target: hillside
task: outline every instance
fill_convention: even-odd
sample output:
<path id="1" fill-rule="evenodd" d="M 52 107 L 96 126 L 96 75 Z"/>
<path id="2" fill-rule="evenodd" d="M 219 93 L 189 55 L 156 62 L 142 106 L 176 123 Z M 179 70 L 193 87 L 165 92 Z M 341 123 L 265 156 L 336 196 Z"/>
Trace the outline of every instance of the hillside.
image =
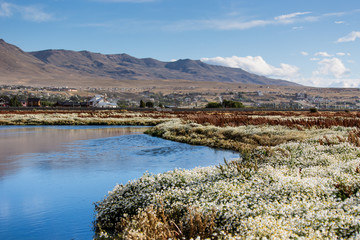
<path id="1" fill-rule="evenodd" d="M 130 56 L 126 54 L 121 54 L 107 55 L 85 51 L 78 52 L 63 50 L 45 50 L 37 52 L 31 52 L 32 55 L 45 63 L 72 70 L 76 70 L 86 74 L 95 75 L 102 77 L 107 77 L 119 80 L 127 80 L 131 79 L 135 80 L 158 79 L 180 79 L 198 81 L 233 82 L 251 84 L 274 85 L 296 85 L 287 81 L 272 79 L 249 73 L 241 69 L 230 68 L 221 66 L 210 65 L 197 60 L 184 59 L 173 62 L 163 62 L 150 58 L 145 58 L 141 59 Z"/>
<path id="2" fill-rule="evenodd" d="M 123 81 L 134 80 L 185 80 L 197 82 L 212 82 L 235 83 L 267 85 L 294 86 L 298 85 L 288 81 L 273 79 L 249 73 L 241 69 L 212 65 L 204 63 L 198 60 L 183 59 L 172 62 L 164 62 L 150 58 L 145 58 L 139 59 L 126 54 L 108 54 L 108 55 L 86 51 L 54 50 L 46 50 L 28 53 L 13 45 L 7 43 L 3 40 L 0 40 L 0 83 L 48 85 L 73 85 L 75 80 L 77 86 L 108 85 L 115 85 Z"/>
<path id="3" fill-rule="evenodd" d="M 0 75 L 10 75 L 15 73 L 18 74 L 39 74 L 60 73 L 65 70 L 57 69 L 55 66 L 43 63 L 42 61 L 34 57 L 30 54 L 23 51 L 19 48 L 13 45 L 6 43 L 4 40 L 0 39 L 0 70 L 1 68 Z"/>

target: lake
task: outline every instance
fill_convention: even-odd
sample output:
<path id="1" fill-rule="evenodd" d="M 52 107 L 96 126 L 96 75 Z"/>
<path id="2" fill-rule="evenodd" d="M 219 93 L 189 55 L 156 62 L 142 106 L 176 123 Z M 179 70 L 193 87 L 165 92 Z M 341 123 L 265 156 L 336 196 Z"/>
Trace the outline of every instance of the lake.
<path id="1" fill-rule="evenodd" d="M 143 134 L 145 127 L 103 126 L 0 126 L 0 239 L 92 239 L 93 235 L 94 207 L 93 203 L 102 200 L 111 189 L 118 183 L 126 183 L 130 180 L 138 178 L 145 172 L 159 173 L 178 168 L 190 169 L 199 166 L 208 166 L 223 163 L 224 158 L 229 159 L 240 157 L 237 153 L 169 141 Z"/>

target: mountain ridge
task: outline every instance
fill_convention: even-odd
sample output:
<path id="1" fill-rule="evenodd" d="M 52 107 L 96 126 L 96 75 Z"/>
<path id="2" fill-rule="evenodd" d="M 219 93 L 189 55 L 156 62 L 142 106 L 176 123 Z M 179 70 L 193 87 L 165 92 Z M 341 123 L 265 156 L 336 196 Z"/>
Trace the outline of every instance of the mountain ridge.
<path id="1" fill-rule="evenodd" d="M 99 79 L 112 79 L 117 81 L 130 80 L 169 80 L 174 79 L 196 81 L 221 82 L 268 85 L 291 86 L 300 86 L 297 84 L 289 81 L 269 78 L 250 73 L 238 68 L 232 68 L 221 66 L 207 64 L 199 60 L 183 59 L 171 62 L 165 62 L 150 58 L 136 58 L 125 53 L 119 54 L 104 54 L 87 51 L 76 51 L 60 49 L 51 49 L 39 51 L 25 52 L 16 46 L 7 43 L 2 39 L 0 39 L 0 77 L 10 77 L 15 76 L 22 79 L 30 78 L 34 81 L 38 78 L 50 79 L 53 81 L 59 80 L 63 77 L 80 80 L 84 78 Z"/>

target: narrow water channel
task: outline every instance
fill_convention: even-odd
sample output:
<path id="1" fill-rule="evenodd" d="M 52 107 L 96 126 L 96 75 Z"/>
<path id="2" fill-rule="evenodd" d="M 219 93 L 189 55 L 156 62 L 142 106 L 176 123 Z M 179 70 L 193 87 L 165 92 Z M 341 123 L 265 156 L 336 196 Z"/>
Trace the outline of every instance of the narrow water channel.
<path id="1" fill-rule="evenodd" d="M 0 239 L 92 239 L 93 235 L 92 223 L 94 219 L 94 207 L 93 203 L 103 199 L 109 190 L 112 190 L 116 183 L 125 183 L 133 179 L 139 178 L 144 172 L 159 173 L 178 168 L 190 169 L 199 166 L 207 166 L 222 163 L 224 158 L 229 159 L 236 158 L 239 154 L 229 151 L 217 150 L 201 146 L 193 146 L 160 139 L 143 134 L 144 127 L 82 126 L 50 126 L 32 127 L 1 126 L 0 131 Z"/>

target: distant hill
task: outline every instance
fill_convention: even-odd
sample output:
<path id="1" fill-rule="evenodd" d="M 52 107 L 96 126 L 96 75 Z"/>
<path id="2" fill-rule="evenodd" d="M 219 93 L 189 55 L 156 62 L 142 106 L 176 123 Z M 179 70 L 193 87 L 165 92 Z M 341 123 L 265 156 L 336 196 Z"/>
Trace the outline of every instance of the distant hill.
<path id="1" fill-rule="evenodd" d="M 249 73 L 239 68 L 232 68 L 207 64 L 200 61 L 187 59 L 170 62 L 164 62 L 149 58 L 145 58 L 139 59 L 126 54 L 103 54 L 84 51 L 54 50 L 46 50 L 26 53 L 16 46 L 7 43 L 1 39 L 0 42 L 0 80 L 5 78 L 14 79 L 20 83 L 34 83 L 38 80 L 48 80 L 49 84 L 56 83 L 59 85 L 64 80 L 68 85 L 72 80 L 80 81 L 87 79 L 85 84 L 89 84 L 89 79 L 111 79 L 120 81 L 125 80 L 169 80 L 174 79 L 195 81 L 228 82 L 251 84 L 289 86 L 298 86 L 298 84 L 284 80 L 272 79 L 254 74 Z"/>
<path id="2" fill-rule="evenodd" d="M 13 45 L 6 43 L 4 40 L 0 39 L 0 74 L 4 75 L 5 74 L 7 75 L 15 73 L 18 74 L 38 74 L 61 73 L 66 71 L 63 69 L 58 69 L 56 66 L 47 64 L 38 59 L 34 57 L 30 54 L 23 51 L 19 48 Z"/>

